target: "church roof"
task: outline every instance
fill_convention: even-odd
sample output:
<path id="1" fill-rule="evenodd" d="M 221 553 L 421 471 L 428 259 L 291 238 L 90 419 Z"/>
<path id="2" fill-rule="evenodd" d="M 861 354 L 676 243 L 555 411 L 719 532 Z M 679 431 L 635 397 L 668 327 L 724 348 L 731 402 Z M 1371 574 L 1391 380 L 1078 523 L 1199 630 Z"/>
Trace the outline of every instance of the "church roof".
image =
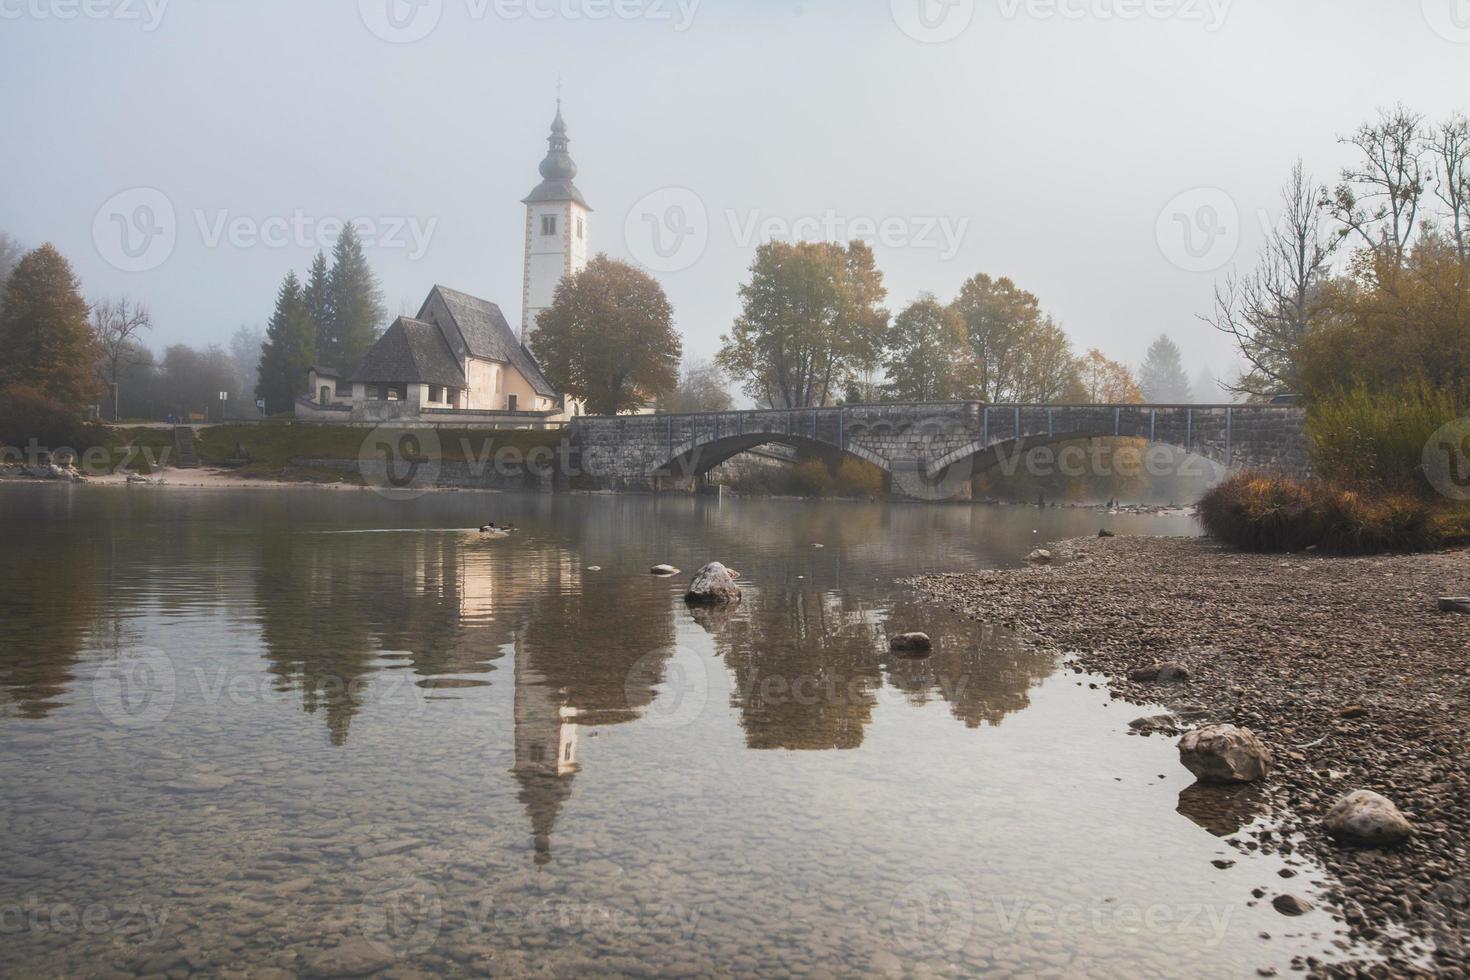
<path id="1" fill-rule="evenodd" d="M 464 341 L 466 349 L 471 356 L 508 363 L 518 371 L 537 394 L 554 399 L 559 394 L 545 377 L 533 356 L 517 339 L 498 306 L 491 302 L 436 284 L 419 316 L 424 316 L 432 301 L 434 292 L 438 294 Z"/>
<path id="2" fill-rule="evenodd" d="M 433 324 L 400 316 L 369 351 L 348 380 L 352 382 L 375 383 L 379 382 L 440 384 L 459 389 L 466 388 L 465 377 L 438 327 Z"/>

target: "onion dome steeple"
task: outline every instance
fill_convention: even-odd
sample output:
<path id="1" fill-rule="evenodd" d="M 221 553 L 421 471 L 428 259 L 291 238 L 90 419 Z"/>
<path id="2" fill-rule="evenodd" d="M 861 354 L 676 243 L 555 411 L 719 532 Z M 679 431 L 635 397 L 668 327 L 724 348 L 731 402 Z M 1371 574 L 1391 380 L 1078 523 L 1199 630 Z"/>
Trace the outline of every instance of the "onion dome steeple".
<path id="1" fill-rule="evenodd" d="M 557 108 L 548 139 L 549 149 L 538 170 L 544 181 L 522 202 L 526 204 L 570 200 L 590 210 L 573 182 L 577 174 L 577 167 L 569 153 L 569 141 L 566 124 L 562 116 L 560 96 L 557 98 Z"/>

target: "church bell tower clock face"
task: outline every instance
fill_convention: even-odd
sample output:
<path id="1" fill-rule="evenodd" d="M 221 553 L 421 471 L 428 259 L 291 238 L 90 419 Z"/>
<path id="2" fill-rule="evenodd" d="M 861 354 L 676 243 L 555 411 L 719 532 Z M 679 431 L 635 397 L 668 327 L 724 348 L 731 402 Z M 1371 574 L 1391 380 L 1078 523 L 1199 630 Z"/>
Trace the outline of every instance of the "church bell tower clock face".
<path id="1" fill-rule="evenodd" d="M 527 206 L 521 342 L 526 343 L 535 329 L 537 316 L 552 305 L 557 287 L 565 277 L 580 271 L 587 263 L 590 235 L 590 208 L 574 184 L 577 168 L 568 151 L 569 139 L 558 98 L 556 115 L 551 127 L 548 152 L 539 169 L 542 181 L 523 202 Z"/>

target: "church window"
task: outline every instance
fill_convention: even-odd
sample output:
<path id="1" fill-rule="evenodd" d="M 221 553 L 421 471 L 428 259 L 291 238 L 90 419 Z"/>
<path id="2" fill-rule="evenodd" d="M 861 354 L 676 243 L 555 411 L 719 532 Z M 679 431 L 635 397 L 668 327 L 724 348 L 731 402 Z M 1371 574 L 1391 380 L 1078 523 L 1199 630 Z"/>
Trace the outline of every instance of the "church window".
<path id="1" fill-rule="evenodd" d="M 577 236 L 579 240 L 583 240 L 585 236 L 584 219 L 579 217 L 577 220 Z"/>
<path id="2" fill-rule="evenodd" d="M 556 225 L 557 223 L 555 215 L 543 215 L 541 219 L 541 232 L 543 236 L 550 236 L 556 234 Z"/>

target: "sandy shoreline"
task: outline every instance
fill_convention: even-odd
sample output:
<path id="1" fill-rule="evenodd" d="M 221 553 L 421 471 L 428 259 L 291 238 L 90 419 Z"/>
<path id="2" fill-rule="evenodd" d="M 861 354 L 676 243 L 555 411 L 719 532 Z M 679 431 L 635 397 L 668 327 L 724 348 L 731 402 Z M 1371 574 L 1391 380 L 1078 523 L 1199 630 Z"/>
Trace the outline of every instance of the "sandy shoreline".
<path id="1" fill-rule="evenodd" d="M 1239 849 L 1311 854 L 1334 874 L 1324 893 L 1329 907 L 1357 940 L 1377 947 L 1398 976 L 1431 963 L 1437 970 L 1464 971 L 1470 963 L 1470 777 L 1463 754 L 1470 740 L 1470 616 L 1439 613 L 1436 596 L 1470 594 L 1470 556 L 1464 552 L 1359 558 L 1239 554 L 1201 538 L 1115 538 L 1070 540 L 1055 547 L 1058 562 L 1049 566 L 924 577 L 912 581 L 923 591 L 976 619 L 1020 627 L 1042 644 L 1074 655 L 1078 668 L 1108 675 L 1112 696 L 1140 704 L 1163 703 L 1205 721 L 1230 722 L 1254 729 L 1275 755 L 1276 767 L 1261 791 L 1265 820 L 1226 839 Z M 1339 848 L 1322 833 L 1320 817 L 1340 795 L 1362 787 L 1393 799 L 1416 825 L 1415 837 L 1394 851 Z M 1166 659 L 1185 663 L 1193 676 L 1182 684 L 1139 684 L 1127 680 L 1127 671 Z M 1291 890 L 1289 880 L 1260 883 L 1264 902 Z"/>

